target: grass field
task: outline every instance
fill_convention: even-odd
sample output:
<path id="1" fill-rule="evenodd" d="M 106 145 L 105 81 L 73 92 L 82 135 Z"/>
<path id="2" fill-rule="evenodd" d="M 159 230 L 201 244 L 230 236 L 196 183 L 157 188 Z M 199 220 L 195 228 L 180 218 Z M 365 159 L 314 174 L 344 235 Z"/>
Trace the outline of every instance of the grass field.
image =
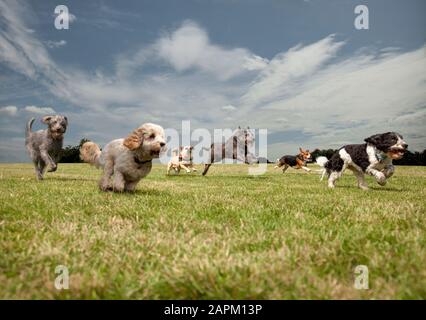
<path id="1" fill-rule="evenodd" d="M 336 190 L 329 190 L 316 174 L 289 169 L 284 175 L 270 167 L 267 174 L 258 177 L 248 176 L 246 165 L 214 165 L 206 177 L 195 174 L 166 177 L 164 166 L 156 165 L 150 175 L 140 183 L 135 194 L 100 193 L 96 185 L 101 172 L 85 164 L 60 164 L 57 173 L 48 173 L 44 182 L 36 182 L 31 164 L 1 164 L 0 169 L 0 298 L 22 299 L 68 298 L 151 299 L 316 299 L 387 299 L 426 298 L 426 219 L 425 215 L 426 167 L 397 167 L 396 173 L 385 188 L 368 179 L 371 190 L 367 192 L 355 188 L 355 179 L 350 172 L 339 181 Z M 361 264 L 369 267 L 369 290 L 354 289 L 354 268 Z M 70 271 L 69 290 L 57 290 L 54 286 L 56 265 L 66 265 Z"/>

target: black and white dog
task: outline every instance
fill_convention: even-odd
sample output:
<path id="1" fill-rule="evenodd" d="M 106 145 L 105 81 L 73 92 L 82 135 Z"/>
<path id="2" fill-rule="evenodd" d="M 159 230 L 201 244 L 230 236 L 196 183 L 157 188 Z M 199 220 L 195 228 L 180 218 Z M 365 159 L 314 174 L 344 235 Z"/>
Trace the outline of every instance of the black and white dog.
<path id="1" fill-rule="evenodd" d="M 384 186 L 389 178 L 394 174 L 394 167 L 391 160 L 401 159 L 406 151 L 408 146 L 401 135 L 395 132 L 388 132 L 381 134 L 376 134 L 363 140 L 367 143 L 342 146 L 329 160 L 325 157 L 318 157 L 316 161 L 320 166 L 324 167 L 323 176 L 326 172 L 328 175 L 328 187 L 334 188 L 336 180 L 340 177 L 347 168 L 352 170 L 358 181 L 358 186 L 364 190 L 369 189 L 364 178 L 364 173 L 374 176 L 376 180 L 380 185 Z"/>

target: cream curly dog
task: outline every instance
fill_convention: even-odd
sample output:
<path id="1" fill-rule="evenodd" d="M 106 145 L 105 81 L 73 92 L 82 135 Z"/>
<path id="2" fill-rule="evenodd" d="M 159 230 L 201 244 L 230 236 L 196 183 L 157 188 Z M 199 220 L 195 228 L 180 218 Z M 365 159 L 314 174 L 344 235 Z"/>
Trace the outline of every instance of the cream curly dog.
<path id="1" fill-rule="evenodd" d="M 193 160 L 192 153 L 193 147 L 191 146 L 180 146 L 179 149 L 174 149 L 173 152 L 174 153 L 171 159 L 168 164 L 167 169 L 167 175 L 169 175 L 172 168 L 174 169 L 176 173 L 179 173 L 181 169 L 185 169 L 187 173 L 198 171 L 197 170 L 193 165 Z"/>
<path id="2" fill-rule="evenodd" d="M 98 145 L 92 142 L 87 142 L 83 144 L 80 150 L 80 158 L 85 162 L 103 168 L 104 173 L 99 182 L 99 186 L 102 191 L 111 190 L 115 192 L 134 191 L 138 182 L 150 173 L 152 166 L 152 160 L 159 157 L 160 153 L 165 151 L 165 135 L 164 130 L 161 126 L 150 123 L 146 123 L 133 131 L 126 139 L 117 139 L 110 142 L 101 151 Z"/>

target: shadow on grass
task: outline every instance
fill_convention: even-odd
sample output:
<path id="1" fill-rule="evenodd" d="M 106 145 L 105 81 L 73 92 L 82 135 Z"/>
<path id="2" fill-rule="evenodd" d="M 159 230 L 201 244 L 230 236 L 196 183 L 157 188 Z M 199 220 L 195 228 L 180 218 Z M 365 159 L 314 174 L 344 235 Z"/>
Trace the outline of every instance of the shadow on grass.
<path id="1" fill-rule="evenodd" d="M 170 192 L 162 190 L 154 189 L 148 189 L 144 188 L 142 189 L 137 189 L 136 191 L 128 193 L 126 194 L 133 195 L 142 195 L 155 196 L 159 196 L 161 197 L 166 196 L 170 196 L 171 194 Z"/>
<path id="2" fill-rule="evenodd" d="M 154 196 L 159 197 L 170 196 L 171 194 L 170 192 L 162 190 L 154 189 L 148 189 L 143 187 L 143 189 L 137 189 L 134 191 L 128 192 L 130 191 L 120 192 L 114 192 L 110 189 L 106 191 L 102 191 L 97 188 L 99 194 L 107 194 L 121 196 L 129 197 L 133 197 L 142 195 L 147 196 Z"/>
<path id="3" fill-rule="evenodd" d="M 209 175 L 203 176 L 201 175 L 197 176 L 197 178 L 202 179 L 207 179 L 211 180 L 216 179 L 216 180 L 236 179 L 251 179 L 249 180 L 265 179 L 269 177 L 265 175 L 240 175 L 236 174 L 238 175 Z"/>
<path id="4" fill-rule="evenodd" d="M 45 176 L 43 180 L 46 181 L 56 181 L 54 180 L 63 181 L 97 181 L 100 179 L 98 178 L 82 178 L 70 177 L 52 176 Z"/>
<path id="5" fill-rule="evenodd" d="M 369 190 L 361 190 L 358 186 L 354 185 L 355 186 L 347 185 L 340 185 L 342 186 L 336 185 L 336 189 L 347 189 L 360 190 L 365 192 L 372 191 L 380 191 L 399 192 L 403 191 L 405 190 L 401 188 L 391 187 L 387 187 L 373 186 L 369 186 Z M 329 189 L 327 186 L 327 189 L 331 190 L 333 189 Z"/>

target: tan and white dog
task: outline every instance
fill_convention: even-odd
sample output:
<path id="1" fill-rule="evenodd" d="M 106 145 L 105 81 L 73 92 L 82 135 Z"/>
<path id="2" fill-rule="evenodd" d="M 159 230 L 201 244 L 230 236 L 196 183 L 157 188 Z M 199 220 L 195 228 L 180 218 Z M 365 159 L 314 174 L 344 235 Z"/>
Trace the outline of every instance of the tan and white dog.
<path id="1" fill-rule="evenodd" d="M 124 139 L 117 139 L 110 142 L 101 150 L 98 145 L 92 142 L 87 142 L 83 144 L 80 150 L 80 158 L 85 162 L 94 165 L 98 168 L 103 168 L 103 174 L 99 182 L 99 186 L 102 191 L 106 191 L 111 190 L 115 192 L 134 191 L 139 181 L 150 173 L 152 166 L 152 160 L 159 157 L 161 152 L 165 152 L 166 146 L 164 129 L 158 125 L 150 123 L 145 123 L 135 130 Z"/>
<path id="2" fill-rule="evenodd" d="M 193 147 L 191 146 L 182 146 L 178 148 L 180 149 L 174 149 L 173 151 L 173 155 L 167 166 L 167 175 L 169 175 L 172 168 L 173 169 L 174 169 L 176 173 L 179 173 L 181 169 L 185 169 L 187 173 L 198 171 L 197 170 L 193 165 L 193 161 L 192 154 Z"/>

